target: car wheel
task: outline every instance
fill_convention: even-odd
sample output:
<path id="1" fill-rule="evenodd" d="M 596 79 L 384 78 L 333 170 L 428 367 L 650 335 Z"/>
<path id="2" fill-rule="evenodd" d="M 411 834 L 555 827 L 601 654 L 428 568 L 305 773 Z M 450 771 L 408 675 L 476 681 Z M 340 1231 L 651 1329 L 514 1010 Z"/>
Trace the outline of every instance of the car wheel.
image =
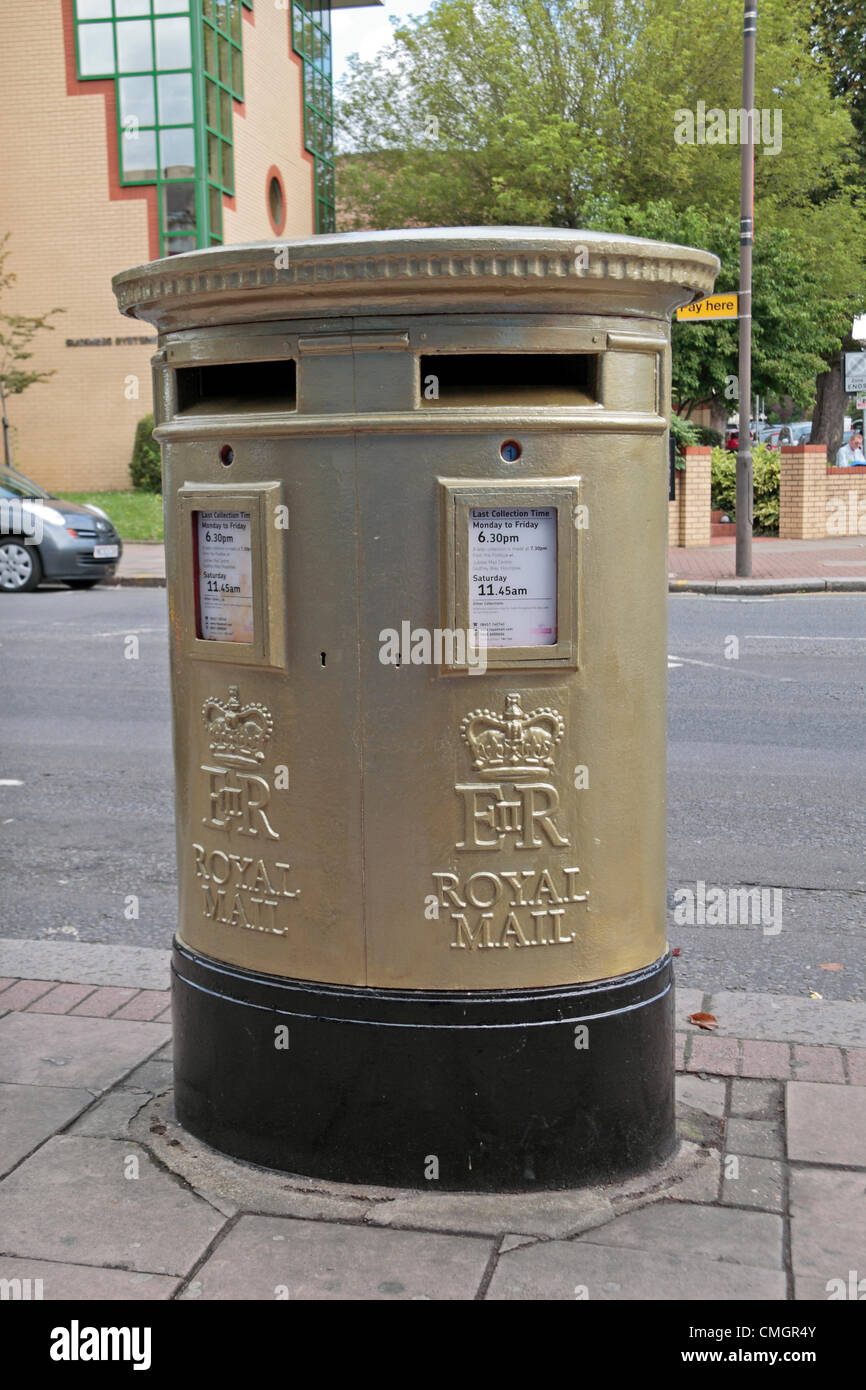
<path id="1" fill-rule="evenodd" d="M 83 580 L 78 579 L 65 581 L 70 589 L 80 590 L 91 589 L 101 581 L 98 579 L 91 579 Z"/>
<path id="2" fill-rule="evenodd" d="M 0 591 L 9 593 L 33 591 L 39 584 L 43 576 L 42 564 L 36 549 L 14 539 L 5 539 L 0 542 Z"/>

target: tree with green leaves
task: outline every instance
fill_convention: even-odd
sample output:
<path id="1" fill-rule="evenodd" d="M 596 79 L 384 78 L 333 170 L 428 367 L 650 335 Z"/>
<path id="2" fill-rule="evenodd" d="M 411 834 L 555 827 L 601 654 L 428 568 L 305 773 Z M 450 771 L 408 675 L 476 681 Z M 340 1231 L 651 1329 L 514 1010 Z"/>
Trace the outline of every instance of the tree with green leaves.
<path id="1" fill-rule="evenodd" d="M 858 137 L 861 175 L 866 175 L 866 85 L 863 80 L 864 58 L 866 51 L 866 0 L 814 0 L 812 7 L 813 34 L 820 57 L 828 65 L 834 94 L 847 99 L 853 124 Z"/>
<path id="2" fill-rule="evenodd" d="M 0 413 L 2 424 L 5 465 L 11 467 L 10 431 L 6 408 L 6 397 L 20 394 L 31 385 L 46 380 L 56 373 L 50 370 L 37 371 L 25 366 L 33 357 L 30 345 L 41 330 L 53 330 L 54 326 L 49 320 L 56 314 L 65 311 L 57 308 L 36 316 L 7 313 L 0 306 Z M 17 281 L 17 277 L 6 265 L 10 253 L 8 247 L 9 237 L 7 233 L 0 241 L 0 296 Z"/>
<path id="3" fill-rule="evenodd" d="M 344 227 L 532 224 L 634 231 L 712 249 L 723 259 L 718 289 L 736 290 L 740 145 L 678 140 L 678 124 L 699 105 L 726 112 L 740 109 L 742 0 L 493 0 L 435 0 L 427 14 L 398 25 L 384 59 L 353 63 L 338 106 L 343 155 L 338 162 L 338 191 Z M 866 213 L 852 108 L 816 38 L 813 0 L 761 0 L 755 104 L 771 113 L 782 137 L 775 147 L 759 145 L 756 160 L 754 388 L 767 396 L 790 396 L 806 407 L 815 397 L 815 379 L 830 368 L 854 314 L 866 306 Z M 722 324 L 675 325 L 675 387 L 688 410 L 700 399 L 714 403 L 718 423 L 736 401 L 723 397 L 727 378 L 736 376 L 736 328 Z"/>
<path id="4" fill-rule="evenodd" d="M 858 300 L 838 287 L 832 262 L 804 255 L 792 230 L 779 226 L 766 229 L 756 243 L 753 272 L 753 383 L 756 393 L 773 398 L 789 396 L 801 404 L 811 402 L 817 373 L 822 372 L 848 330 Z M 696 323 L 674 322 L 672 329 L 673 355 L 672 394 L 686 418 L 698 404 L 710 404 L 715 428 L 723 432 L 727 416 L 737 405 L 738 340 L 736 320 Z M 698 209 L 676 210 L 667 200 L 627 206 L 605 199 L 587 210 L 588 226 L 653 239 L 701 246 L 717 255 L 722 263 L 716 286 L 721 291 L 736 290 L 739 271 L 738 227 L 729 219 L 721 221 Z"/>
<path id="5" fill-rule="evenodd" d="M 866 178 L 866 85 L 863 78 L 864 56 L 866 52 L 866 2 L 862 0 L 820 0 L 813 4 L 813 33 L 819 58 L 827 65 L 834 94 L 846 101 L 857 137 L 861 182 Z M 824 370 L 817 376 L 815 409 L 812 418 L 812 442 L 826 444 L 829 458 L 834 458 L 843 441 L 843 424 L 847 401 L 842 372 L 843 352 L 856 350 L 859 346 L 847 331 Z"/>
<path id="6" fill-rule="evenodd" d="M 678 113 L 705 106 L 727 110 L 740 108 L 742 0 L 551 0 L 435 0 L 428 12 L 397 27 L 385 56 L 367 63 L 354 59 L 339 102 L 341 144 L 351 157 L 340 161 L 339 188 L 345 226 L 538 224 L 574 227 L 584 226 L 587 201 L 606 192 L 626 203 L 643 203 L 664 194 L 677 208 L 694 206 L 737 214 L 740 145 L 677 142 Z M 827 70 L 814 52 L 811 5 L 804 0 L 761 0 L 756 105 L 781 112 L 781 149 L 758 149 L 755 193 L 764 210 L 804 208 L 856 187 L 856 144 L 847 107 L 831 93 Z"/>

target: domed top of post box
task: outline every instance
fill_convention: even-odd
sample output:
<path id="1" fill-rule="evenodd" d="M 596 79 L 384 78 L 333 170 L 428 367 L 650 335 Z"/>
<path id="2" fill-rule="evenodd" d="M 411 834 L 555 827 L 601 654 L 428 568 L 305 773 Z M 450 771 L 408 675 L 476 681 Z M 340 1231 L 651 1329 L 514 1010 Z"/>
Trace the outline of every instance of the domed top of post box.
<path id="1" fill-rule="evenodd" d="M 378 314 L 472 312 L 608 313 L 659 318 L 712 291 L 720 262 L 707 251 L 625 236 L 560 228 L 489 227 L 369 231 L 210 248 L 160 260 L 117 274 L 112 282 L 122 313 L 154 324 L 161 332 L 268 319 Z"/>

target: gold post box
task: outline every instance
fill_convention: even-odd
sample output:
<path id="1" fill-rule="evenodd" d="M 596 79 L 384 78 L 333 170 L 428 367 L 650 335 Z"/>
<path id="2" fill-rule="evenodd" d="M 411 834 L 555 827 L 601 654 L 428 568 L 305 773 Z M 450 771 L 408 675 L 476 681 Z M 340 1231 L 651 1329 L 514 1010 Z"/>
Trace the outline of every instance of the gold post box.
<path id="1" fill-rule="evenodd" d="M 667 416 L 670 393 L 669 324 L 673 309 L 712 291 L 718 260 L 705 252 L 622 237 L 533 227 L 362 233 L 192 252 L 121 274 L 113 282 L 122 311 L 156 325 L 156 432 L 163 450 L 176 779 L 180 911 L 173 970 L 177 1113 L 183 1125 L 221 1150 L 265 1165 L 335 1179 L 453 1188 L 560 1186 L 637 1171 L 665 1158 L 674 1146 L 671 964 L 665 934 L 665 771 Z"/>

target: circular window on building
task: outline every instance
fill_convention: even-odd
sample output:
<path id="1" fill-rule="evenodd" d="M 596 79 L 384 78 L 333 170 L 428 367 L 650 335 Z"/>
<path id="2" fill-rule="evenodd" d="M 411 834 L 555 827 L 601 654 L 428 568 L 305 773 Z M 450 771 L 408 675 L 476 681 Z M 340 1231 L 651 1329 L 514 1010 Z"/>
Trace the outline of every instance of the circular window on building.
<path id="1" fill-rule="evenodd" d="M 273 232 L 277 236 L 281 234 L 284 228 L 286 219 L 285 194 L 282 178 L 276 167 L 272 166 L 268 173 L 267 182 L 267 209 Z"/>

